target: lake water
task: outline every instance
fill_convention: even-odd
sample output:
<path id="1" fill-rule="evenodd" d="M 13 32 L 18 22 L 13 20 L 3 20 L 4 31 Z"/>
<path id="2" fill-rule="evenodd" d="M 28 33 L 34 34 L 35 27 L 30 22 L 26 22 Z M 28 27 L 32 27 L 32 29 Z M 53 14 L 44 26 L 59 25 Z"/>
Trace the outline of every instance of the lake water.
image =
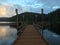
<path id="1" fill-rule="evenodd" d="M 17 37 L 17 30 L 15 28 L 11 28 L 10 26 L 3 25 L 5 26 L 0 26 L 0 45 L 11 45 Z"/>
<path id="2" fill-rule="evenodd" d="M 50 45 L 60 45 L 60 35 L 56 35 L 58 34 L 52 32 L 47 29 L 46 28 L 43 32 L 43 36 L 45 39 L 49 44 Z M 42 35 L 42 31 L 40 30 L 39 31 Z"/>
<path id="3" fill-rule="evenodd" d="M 0 45 L 10 45 L 16 40 L 17 36 L 17 30 L 16 29 L 11 27 L 7 25 L 2 25 L 4 26 L 0 26 Z M 43 33 L 44 37 L 50 45 L 60 45 L 60 35 L 58 35 L 50 31 L 49 32 L 47 28 L 46 30 L 42 31 L 44 32 L 44 35 Z M 40 29 L 39 32 L 41 32 Z"/>

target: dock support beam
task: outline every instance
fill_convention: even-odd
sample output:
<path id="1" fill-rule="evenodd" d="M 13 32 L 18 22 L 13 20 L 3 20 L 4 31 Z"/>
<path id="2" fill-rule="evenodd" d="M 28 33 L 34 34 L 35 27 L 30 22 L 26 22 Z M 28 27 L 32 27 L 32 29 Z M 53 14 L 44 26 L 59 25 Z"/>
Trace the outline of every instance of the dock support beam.
<path id="1" fill-rule="evenodd" d="M 42 19 L 42 38 L 43 36 L 43 8 L 41 9 Z"/>
<path id="2" fill-rule="evenodd" d="M 17 17 L 17 23 L 16 21 L 17 25 L 17 30 L 18 28 L 18 24 L 19 26 L 18 21 L 18 9 L 14 10 L 16 11 L 16 17 L 17 15 L 16 19 Z"/>

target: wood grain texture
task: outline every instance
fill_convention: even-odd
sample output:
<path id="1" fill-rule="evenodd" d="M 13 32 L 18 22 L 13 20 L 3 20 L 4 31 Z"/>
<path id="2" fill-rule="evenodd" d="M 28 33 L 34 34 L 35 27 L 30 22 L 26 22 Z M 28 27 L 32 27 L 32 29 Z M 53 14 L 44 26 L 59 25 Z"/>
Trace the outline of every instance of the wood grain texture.
<path id="1" fill-rule="evenodd" d="M 37 31 L 33 26 L 34 25 L 28 25 L 24 30 L 23 32 L 18 38 L 13 45 L 48 45 L 48 44 Z"/>

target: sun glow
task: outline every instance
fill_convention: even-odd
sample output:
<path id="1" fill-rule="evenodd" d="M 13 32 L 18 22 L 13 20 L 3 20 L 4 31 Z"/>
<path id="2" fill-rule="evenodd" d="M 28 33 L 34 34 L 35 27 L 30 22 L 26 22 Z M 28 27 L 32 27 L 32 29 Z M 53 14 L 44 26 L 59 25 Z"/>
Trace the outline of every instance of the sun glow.
<path id="1" fill-rule="evenodd" d="M 7 29 L 5 27 L 1 27 L 3 28 L 0 28 L 0 38 L 2 36 L 6 36 L 7 32 Z"/>
<path id="2" fill-rule="evenodd" d="M 0 7 L 0 14 L 2 17 L 6 17 L 7 15 L 7 11 L 5 7 Z"/>

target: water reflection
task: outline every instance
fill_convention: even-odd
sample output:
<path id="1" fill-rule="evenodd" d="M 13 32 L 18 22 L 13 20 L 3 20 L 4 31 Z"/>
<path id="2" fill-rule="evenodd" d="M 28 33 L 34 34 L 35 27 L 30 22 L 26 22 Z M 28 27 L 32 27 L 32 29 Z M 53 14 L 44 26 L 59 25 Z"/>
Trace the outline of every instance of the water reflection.
<path id="1" fill-rule="evenodd" d="M 46 28 L 43 32 L 43 35 L 45 39 L 46 39 L 49 44 L 50 45 L 60 45 L 60 35 L 56 35 L 58 34 L 52 32 L 47 29 Z M 41 33 L 42 33 L 40 29 L 39 31 Z"/>
<path id="2" fill-rule="evenodd" d="M 0 23 L 4 23 L 2 24 L 7 23 L 16 23 L 14 22 L 0 22 Z"/>
<path id="3" fill-rule="evenodd" d="M 7 32 L 7 28 L 5 27 L 0 27 L 0 37 L 5 36 L 6 36 Z"/>
<path id="4" fill-rule="evenodd" d="M 17 37 L 17 30 L 15 28 L 11 28 L 11 27 L 4 25 L 6 26 L 0 26 L 0 45 L 11 45 Z"/>

